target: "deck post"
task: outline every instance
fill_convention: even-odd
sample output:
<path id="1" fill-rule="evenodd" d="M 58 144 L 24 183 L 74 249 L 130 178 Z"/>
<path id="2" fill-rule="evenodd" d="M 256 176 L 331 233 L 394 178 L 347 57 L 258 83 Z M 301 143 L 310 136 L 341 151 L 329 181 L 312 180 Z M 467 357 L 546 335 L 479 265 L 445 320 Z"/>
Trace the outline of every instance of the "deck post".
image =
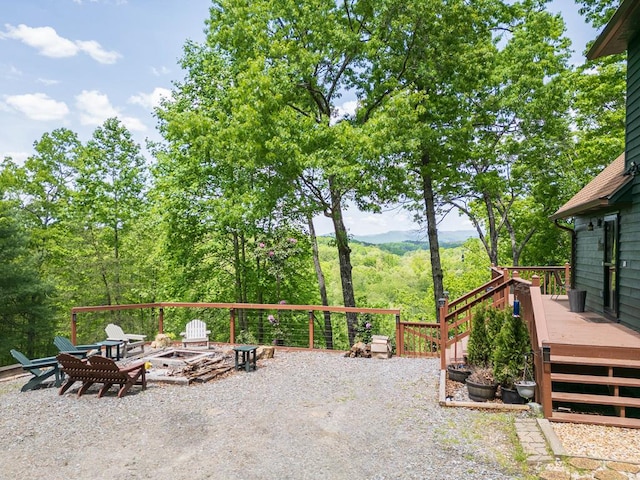
<path id="1" fill-rule="evenodd" d="M 314 348 L 314 314 L 313 310 L 311 310 L 307 313 L 309 313 L 309 348 L 312 349 Z"/>
<path id="2" fill-rule="evenodd" d="M 71 341 L 75 346 L 77 343 L 77 315 L 74 311 L 71 315 Z"/>
<path id="3" fill-rule="evenodd" d="M 541 352 L 542 358 L 542 385 L 539 386 L 539 391 L 541 395 L 541 401 L 543 408 L 544 417 L 548 419 L 552 417 L 553 408 L 552 403 L 552 393 L 551 370 L 551 363 L 550 356 L 551 358 L 550 346 L 543 344 Z"/>
<path id="4" fill-rule="evenodd" d="M 231 307 L 230 312 L 230 343 L 233 344 L 235 343 L 235 309 Z"/>
<path id="5" fill-rule="evenodd" d="M 402 327 L 400 321 L 400 315 L 396 313 L 395 317 L 396 325 L 396 354 L 401 357 L 404 353 L 404 345 L 401 340 L 403 337 Z"/>
<path id="6" fill-rule="evenodd" d="M 439 306 L 440 339 L 441 361 L 441 370 L 445 370 L 446 368 L 447 345 L 448 335 L 448 331 L 447 327 L 446 318 L 448 307 L 448 298 L 446 297 L 438 300 Z"/>
<path id="7" fill-rule="evenodd" d="M 565 293 L 570 287 L 571 289 L 571 267 L 570 263 L 566 262 L 565 261 L 564 270 L 564 279 Z"/>
<path id="8" fill-rule="evenodd" d="M 158 326 L 159 334 L 163 334 L 164 312 L 164 308 L 160 306 L 159 311 L 158 322 Z"/>

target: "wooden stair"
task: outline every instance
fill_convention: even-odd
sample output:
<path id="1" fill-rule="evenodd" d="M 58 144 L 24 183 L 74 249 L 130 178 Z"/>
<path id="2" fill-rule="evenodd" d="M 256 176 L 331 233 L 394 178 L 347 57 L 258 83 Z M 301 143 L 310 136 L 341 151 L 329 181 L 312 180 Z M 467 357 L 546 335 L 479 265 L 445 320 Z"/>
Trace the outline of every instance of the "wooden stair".
<path id="1" fill-rule="evenodd" d="M 555 356 L 551 347 L 551 399 L 553 406 L 550 421 L 587 423 L 632 428 L 640 428 L 640 352 L 624 352 L 624 358 L 610 358 L 602 356 L 602 351 L 596 356 L 584 356 L 585 350 L 576 351 L 581 356 L 569 354 L 565 347 L 560 349 L 562 354 Z M 613 356 L 619 353 L 614 351 Z"/>

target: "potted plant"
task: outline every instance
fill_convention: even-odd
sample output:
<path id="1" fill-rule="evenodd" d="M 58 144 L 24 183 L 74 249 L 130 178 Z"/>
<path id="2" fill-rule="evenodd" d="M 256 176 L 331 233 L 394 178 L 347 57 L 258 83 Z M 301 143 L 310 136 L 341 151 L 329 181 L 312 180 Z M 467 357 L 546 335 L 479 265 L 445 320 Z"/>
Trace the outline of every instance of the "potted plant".
<path id="1" fill-rule="evenodd" d="M 486 401 L 494 398 L 496 393 L 497 385 L 494 378 L 491 366 L 491 355 L 492 347 L 490 339 L 490 321 L 494 313 L 491 308 L 480 307 L 474 313 L 472 320 L 472 327 L 467 348 L 467 356 L 469 364 L 472 366 L 472 371 L 465 381 L 470 399 L 477 401 Z"/>
<path id="2" fill-rule="evenodd" d="M 467 379 L 466 382 L 467 389 L 470 399 L 477 402 L 484 402 L 488 400 L 492 400 L 495 397 L 498 384 L 496 382 L 493 374 L 493 370 L 489 367 L 481 367 L 473 370 Z"/>
<path id="3" fill-rule="evenodd" d="M 510 309 L 504 309 L 502 326 L 495 339 L 495 346 L 492 357 L 495 378 L 501 387 L 502 399 L 504 403 L 524 403 L 524 399 L 519 395 L 514 387 L 516 381 L 522 377 L 524 370 L 523 359 L 530 350 L 530 342 L 528 330 L 521 317 Z"/>
<path id="4" fill-rule="evenodd" d="M 465 383 L 467 378 L 472 372 L 471 367 L 465 363 L 455 363 L 447 366 L 447 373 L 450 380 L 462 383 Z"/>
<path id="5" fill-rule="evenodd" d="M 527 380 L 530 365 L 528 359 L 529 355 L 525 354 L 524 359 L 524 371 L 522 376 L 522 380 L 516 381 L 515 386 L 518 393 L 522 398 L 528 399 L 532 399 L 535 395 L 535 391 L 536 383 L 533 379 Z"/>
<path id="6" fill-rule="evenodd" d="M 472 320 L 472 326 L 467 347 L 467 356 L 469 364 L 476 367 L 485 367 L 489 365 L 491 360 L 491 346 L 490 339 L 488 334 L 486 318 L 490 316 L 488 309 L 481 307 L 475 311 Z"/>

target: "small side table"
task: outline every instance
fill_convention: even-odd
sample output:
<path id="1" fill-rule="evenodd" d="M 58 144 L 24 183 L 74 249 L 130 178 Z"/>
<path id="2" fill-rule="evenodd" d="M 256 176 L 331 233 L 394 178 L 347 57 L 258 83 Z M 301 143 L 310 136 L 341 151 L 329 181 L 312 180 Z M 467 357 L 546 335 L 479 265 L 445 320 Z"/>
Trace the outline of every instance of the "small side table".
<path id="1" fill-rule="evenodd" d="M 97 342 L 97 344 L 105 347 L 105 356 L 109 358 L 114 358 L 112 349 L 116 346 L 116 352 L 115 359 L 116 361 L 120 360 L 121 356 L 121 346 L 124 346 L 125 341 L 119 340 L 104 340 L 106 341 Z"/>
<path id="2" fill-rule="evenodd" d="M 252 370 L 256 370 L 257 366 L 257 346 L 244 345 L 232 347 L 235 353 L 235 369 L 238 370 L 244 368 L 248 372 Z"/>

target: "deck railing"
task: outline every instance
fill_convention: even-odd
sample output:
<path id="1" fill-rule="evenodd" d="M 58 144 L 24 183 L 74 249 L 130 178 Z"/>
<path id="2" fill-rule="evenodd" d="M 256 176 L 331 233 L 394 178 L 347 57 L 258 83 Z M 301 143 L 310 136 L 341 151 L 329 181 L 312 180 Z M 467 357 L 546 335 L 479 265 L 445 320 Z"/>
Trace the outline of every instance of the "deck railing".
<path id="1" fill-rule="evenodd" d="M 562 266 L 528 266 L 506 267 L 498 267 L 497 270 L 506 270 L 511 276 L 515 271 L 520 278 L 531 281 L 535 275 L 539 278 L 540 287 L 542 295 L 559 295 L 565 293 L 567 288 L 569 288 L 571 279 L 571 270 L 569 262 Z"/>
<path id="2" fill-rule="evenodd" d="M 369 331 L 364 327 L 359 335 L 376 334 L 388 335 L 396 343 L 400 313 L 400 309 L 388 309 L 309 305 L 232 303 L 206 303 L 160 302 L 161 303 L 93 306 L 74 307 L 71 311 L 71 341 L 76 344 L 78 333 L 78 318 L 79 314 L 119 312 L 130 310 L 150 309 L 153 313 L 155 325 L 148 325 L 145 331 L 129 332 L 148 334 L 163 333 L 165 329 L 165 314 L 176 309 L 193 309 L 195 316 L 212 317 L 207 326 L 212 332 L 213 340 L 222 343 L 276 343 L 280 345 L 292 347 L 346 350 L 350 348 L 346 323 L 346 313 L 353 312 L 362 315 L 369 315 L 375 330 Z M 137 327 L 121 325 L 124 329 Z M 206 310 L 211 310 L 216 313 L 207 314 Z M 97 322 L 107 323 L 104 319 Z M 331 324 L 327 330 L 327 321 Z M 82 339 L 88 341 L 94 339 Z"/>
<path id="3" fill-rule="evenodd" d="M 536 398 L 543 406 L 546 415 L 550 414 L 551 404 L 551 382 L 549 356 L 547 345 L 549 339 L 542 300 L 542 295 L 552 295 L 559 294 L 559 289 L 568 284 L 570 270 L 566 267 L 530 267 L 525 269 L 528 278 L 520 277 L 520 268 L 502 268 L 492 267 L 492 280 L 484 285 L 449 303 L 448 299 L 444 299 L 440 311 L 440 323 L 441 337 L 440 348 L 441 368 L 445 370 L 448 360 L 458 361 L 457 354 L 450 351 L 460 345 L 460 341 L 471 333 L 471 320 L 476 309 L 482 306 L 491 305 L 497 308 L 504 308 L 507 304 L 510 296 L 520 301 L 522 317 L 526 324 L 530 335 L 536 385 Z M 564 271 L 565 279 L 561 287 L 557 280 L 559 271 Z"/>

